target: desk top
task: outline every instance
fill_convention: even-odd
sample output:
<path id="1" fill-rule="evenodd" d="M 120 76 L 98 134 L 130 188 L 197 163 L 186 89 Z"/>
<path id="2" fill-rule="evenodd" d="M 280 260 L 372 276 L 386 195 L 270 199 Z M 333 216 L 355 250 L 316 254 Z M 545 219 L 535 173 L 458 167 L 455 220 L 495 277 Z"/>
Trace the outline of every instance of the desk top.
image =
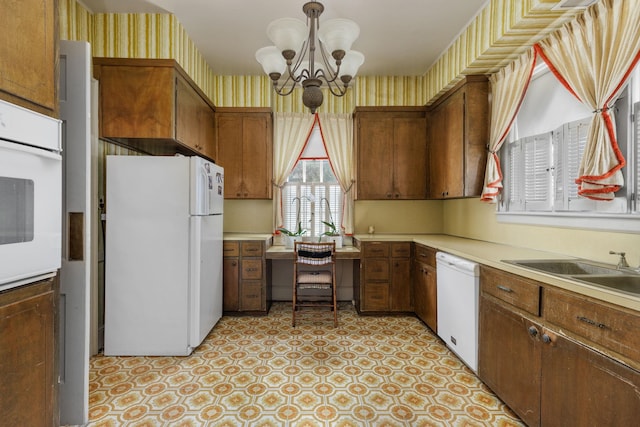
<path id="1" fill-rule="evenodd" d="M 266 250 L 266 259 L 270 259 L 272 260 L 276 259 L 291 260 L 293 259 L 293 249 L 282 246 L 272 246 Z M 344 246 L 341 248 L 336 249 L 336 259 L 360 259 L 360 251 L 358 248 L 351 246 Z"/>

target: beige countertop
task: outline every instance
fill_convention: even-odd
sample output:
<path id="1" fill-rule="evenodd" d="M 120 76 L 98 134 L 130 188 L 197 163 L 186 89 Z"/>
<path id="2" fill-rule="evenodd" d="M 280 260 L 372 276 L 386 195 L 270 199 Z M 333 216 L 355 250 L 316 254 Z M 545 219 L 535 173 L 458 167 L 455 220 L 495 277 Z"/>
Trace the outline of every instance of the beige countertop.
<path id="1" fill-rule="evenodd" d="M 266 233 L 223 233 L 223 240 L 248 241 L 262 240 L 268 243 L 272 239 L 273 235 Z"/>
<path id="2" fill-rule="evenodd" d="M 575 259 L 575 257 L 557 253 L 534 250 L 526 248 L 488 242 L 445 235 L 371 234 L 354 235 L 353 237 L 361 241 L 409 241 L 424 245 L 486 265 L 536 280 L 551 285 L 635 310 L 640 312 L 640 296 L 634 296 L 584 283 L 532 270 L 503 262 L 501 260 L 548 259 Z"/>

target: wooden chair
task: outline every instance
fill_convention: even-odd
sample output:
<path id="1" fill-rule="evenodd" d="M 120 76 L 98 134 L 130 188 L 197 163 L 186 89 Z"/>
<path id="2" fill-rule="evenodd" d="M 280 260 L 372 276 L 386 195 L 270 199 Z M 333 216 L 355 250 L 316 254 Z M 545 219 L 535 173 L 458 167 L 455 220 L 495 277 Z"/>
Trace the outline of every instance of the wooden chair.
<path id="1" fill-rule="evenodd" d="M 318 243 L 304 242 L 294 242 L 293 294 L 293 303 L 292 326 L 295 327 L 296 321 L 296 312 L 303 307 L 327 307 L 332 309 L 334 314 L 334 328 L 338 325 L 337 316 L 336 279 L 335 256 L 335 242 L 322 242 Z"/>

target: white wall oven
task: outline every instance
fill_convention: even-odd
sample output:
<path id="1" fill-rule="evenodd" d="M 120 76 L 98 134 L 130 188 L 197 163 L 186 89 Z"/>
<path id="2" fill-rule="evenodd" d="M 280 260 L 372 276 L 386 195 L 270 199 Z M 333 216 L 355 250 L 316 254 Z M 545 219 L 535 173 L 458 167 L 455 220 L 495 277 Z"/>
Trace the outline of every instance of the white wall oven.
<path id="1" fill-rule="evenodd" d="M 0 291 L 55 275 L 61 264 L 61 212 L 62 192 L 61 121 L 0 100 Z"/>

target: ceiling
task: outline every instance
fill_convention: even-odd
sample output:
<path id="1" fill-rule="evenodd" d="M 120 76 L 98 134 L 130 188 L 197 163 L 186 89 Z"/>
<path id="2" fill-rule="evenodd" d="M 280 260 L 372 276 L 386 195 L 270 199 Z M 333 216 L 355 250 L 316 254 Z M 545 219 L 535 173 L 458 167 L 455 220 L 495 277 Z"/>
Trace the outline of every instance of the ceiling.
<path id="1" fill-rule="evenodd" d="M 365 62 L 359 70 L 358 75 L 390 76 L 395 75 L 423 75 L 456 38 L 481 9 L 487 4 L 487 0 L 321 0 L 326 9 L 319 21 L 334 18 L 348 18 L 359 24 L 362 32 L 352 48 L 365 54 Z M 283 17 L 291 17 L 306 20 L 301 8 L 307 0 L 80 0 L 92 13 L 173 13 L 216 75 L 262 75 L 262 69 L 255 59 L 255 50 L 272 44 L 266 34 L 266 28 L 271 21 Z"/>

